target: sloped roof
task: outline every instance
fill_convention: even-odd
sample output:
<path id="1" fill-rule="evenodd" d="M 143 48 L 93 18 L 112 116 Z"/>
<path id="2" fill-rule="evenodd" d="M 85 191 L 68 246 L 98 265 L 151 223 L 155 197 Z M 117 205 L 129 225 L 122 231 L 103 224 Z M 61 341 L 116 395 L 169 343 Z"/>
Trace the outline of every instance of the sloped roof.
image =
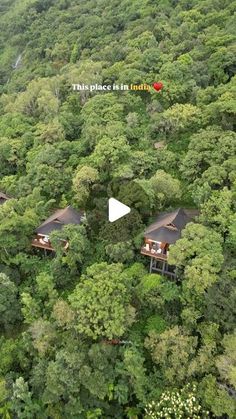
<path id="1" fill-rule="evenodd" d="M 181 231 L 177 230 L 172 230 L 165 227 L 160 227 L 160 228 L 151 232 L 147 234 L 145 234 L 145 237 L 150 240 L 157 242 L 167 243 L 172 244 L 176 242 L 181 236 Z"/>
<path id="2" fill-rule="evenodd" d="M 160 214 L 156 221 L 147 228 L 144 234 L 145 238 L 155 241 L 158 241 L 171 244 L 176 242 L 181 236 L 181 231 L 185 228 L 186 224 L 193 220 L 194 216 L 196 216 L 198 212 L 194 210 L 185 210 L 180 208 L 172 212 Z"/>
<path id="3" fill-rule="evenodd" d="M 36 230 L 37 233 L 47 235 L 51 233 L 52 231 L 57 230 L 61 230 L 65 225 L 72 224 L 77 224 L 77 225 L 81 223 L 82 213 L 80 213 L 75 210 L 70 206 L 66 207 L 68 208 L 63 209 L 59 209 L 40 225 Z"/>
<path id="4" fill-rule="evenodd" d="M 6 203 L 4 202 L 8 200 L 11 198 L 2 192 L 0 192 L 0 205 L 4 203 Z"/>

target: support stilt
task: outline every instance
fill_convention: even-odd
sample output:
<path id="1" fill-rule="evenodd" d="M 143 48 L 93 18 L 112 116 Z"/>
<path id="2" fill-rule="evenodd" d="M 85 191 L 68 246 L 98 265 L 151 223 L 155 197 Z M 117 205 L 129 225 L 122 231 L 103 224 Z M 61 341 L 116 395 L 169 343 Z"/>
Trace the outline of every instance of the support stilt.
<path id="1" fill-rule="evenodd" d="M 165 260 L 158 260 L 155 258 L 151 257 L 150 261 L 149 272 L 150 273 L 156 272 L 162 275 L 163 276 L 167 275 L 174 279 L 177 277 L 176 270 L 173 271 L 173 266 L 171 270 L 170 268 L 167 261 Z"/>
<path id="2" fill-rule="evenodd" d="M 151 256 L 150 264 L 149 273 L 152 273 L 153 262 L 153 258 Z"/>
<path id="3" fill-rule="evenodd" d="M 165 271 L 165 265 L 166 265 L 165 261 L 163 261 L 162 266 L 162 275 L 164 275 Z"/>

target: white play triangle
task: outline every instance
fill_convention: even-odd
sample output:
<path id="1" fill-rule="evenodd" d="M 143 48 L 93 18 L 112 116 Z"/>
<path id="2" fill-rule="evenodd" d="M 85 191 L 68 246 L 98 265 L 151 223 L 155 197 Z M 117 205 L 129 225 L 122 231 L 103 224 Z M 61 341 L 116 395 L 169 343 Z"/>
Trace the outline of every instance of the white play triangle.
<path id="1" fill-rule="evenodd" d="M 130 213 L 131 209 L 127 206 L 121 202 L 113 198 L 111 198 L 109 199 L 108 208 L 108 217 L 110 222 L 113 222 Z"/>

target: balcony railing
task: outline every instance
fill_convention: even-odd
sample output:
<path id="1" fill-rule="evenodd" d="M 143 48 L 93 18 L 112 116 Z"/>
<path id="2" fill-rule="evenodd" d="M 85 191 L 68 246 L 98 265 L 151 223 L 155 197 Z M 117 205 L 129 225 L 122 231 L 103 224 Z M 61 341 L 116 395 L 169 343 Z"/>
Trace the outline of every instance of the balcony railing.
<path id="1" fill-rule="evenodd" d="M 31 244 L 32 244 L 33 248 L 34 247 L 40 248 L 53 251 L 54 250 L 52 246 L 51 245 L 50 241 L 46 242 L 43 241 L 43 239 L 39 239 L 35 238 L 36 239 L 33 239 Z"/>
<path id="2" fill-rule="evenodd" d="M 144 245 L 141 249 L 141 254 L 151 257 L 161 260 L 162 260 L 166 261 L 168 257 L 168 253 L 169 252 L 165 253 L 161 250 L 162 249 L 156 250 L 152 248 L 151 248 L 148 250 Z"/>

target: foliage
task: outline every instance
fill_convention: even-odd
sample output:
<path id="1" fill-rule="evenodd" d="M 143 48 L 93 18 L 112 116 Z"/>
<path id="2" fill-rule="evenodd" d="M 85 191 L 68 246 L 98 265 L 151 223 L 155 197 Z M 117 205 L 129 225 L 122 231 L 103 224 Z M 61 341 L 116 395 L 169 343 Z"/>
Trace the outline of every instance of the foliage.
<path id="1" fill-rule="evenodd" d="M 222 240 L 220 235 L 213 230 L 211 230 L 202 225 L 198 224 L 189 223 L 183 232 L 182 237 L 176 244 L 171 247 L 170 252 L 170 257 L 169 259 L 170 263 L 184 269 L 184 275 L 185 281 L 184 283 L 187 289 L 192 289 L 199 293 L 204 292 L 205 289 L 214 283 L 217 279 L 217 273 L 220 271 L 223 261 L 222 249 L 221 244 Z"/>
<path id="2" fill-rule="evenodd" d="M 19 321 L 20 317 L 19 303 L 17 299 L 17 295 L 18 291 L 16 286 L 5 274 L 1 273 L 0 276 L 0 321 L 1 325 L 4 329 L 8 329 L 11 325 Z"/>
<path id="3" fill-rule="evenodd" d="M 127 327 L 133 323 L 135 316 L 135 309 L 129 303 L 129 282 L 126 283 L 128 279 L 124 271 L 122 273 L 122 264 L 116 264 L 108 265 L 105 263 L 91 265 L 86 272 L 86 276 L 82 276 L 80 284 L 78 284 L 75 290 L 69 299 L 72 307 L 75 311 L 77 320 L 77 330 L 89 337 L 96 339 L 101 336 L 109 338 L 119 337 L 123 335 Z"/>
<path id="4" fill-rule="evenodd" d="M 235 419 L 235 273 L 236 237 L 235 199 L 236 187 L 236 146 L 235 123 L 236 104 L 235 47 L 235 1 L 225 0 L 96 1 L 56 0 L 1 0 L 0 9 L 0 190 L 11 198 L 0 206 L 0 416 L 4 418 L 98 418 L 185 417 L 202 416 Z M 179 207 L 199 210 L 196 219 L 187 225 L 178 241 L 169 247 L 168 262 L 176 267 L 177 280 L 148 272 L 149 258 L 139 255 L 144 231 L 160 213 L 171 211 Z M 57 209 L 69 206 L 86 214 L 80 226 L 71 224 L 49 234 L 55 252 L 32 248 L 31 243 L 37 227 Z M 88 85 L 149 84 L 151 91 L 107 91 L 73 90 L 72 84 Z M 107 199 L 112 196 L 131 207 L 131 213 L 112 224 L 107 221 Z M 160 80 L 164 88 L 157 93 L 151 85 Z"/>
<path id="5" fill-rule="evenodd" d="M 145 419 L 151 419 L 162 418 L 162 417 L 179 419 L 186 418 L 205 418 L 209 417 L 209 411 L 205 411 L 198 402 L 197 397 L 196 387 L 197 386 L 193 385 L 192 392 L 189 385 L 187 385 L 179 391 L 171 392 L 167 391 L 162 394 L 160 400 L 156 403 L 152 400 L 145 409 Z"/>
<path id="6" fill-rule="evenodd" d="M 165 382 L 170 384 L 174 382 L 179 384 L 184 382 L 184 381 L 189 375 L 188 366 L 189 368 L 189 363 L 195 352 L 197 341 L 195 337 L 186 335 L 178 326 L 172 328 L 165 331 L 159 335 L 156 331 L 151 331 L 148 338 L 146 340 L 146 347 L 150 349 L 153 360 L 159 367 L 162 373 L 165 378 Z"/>

